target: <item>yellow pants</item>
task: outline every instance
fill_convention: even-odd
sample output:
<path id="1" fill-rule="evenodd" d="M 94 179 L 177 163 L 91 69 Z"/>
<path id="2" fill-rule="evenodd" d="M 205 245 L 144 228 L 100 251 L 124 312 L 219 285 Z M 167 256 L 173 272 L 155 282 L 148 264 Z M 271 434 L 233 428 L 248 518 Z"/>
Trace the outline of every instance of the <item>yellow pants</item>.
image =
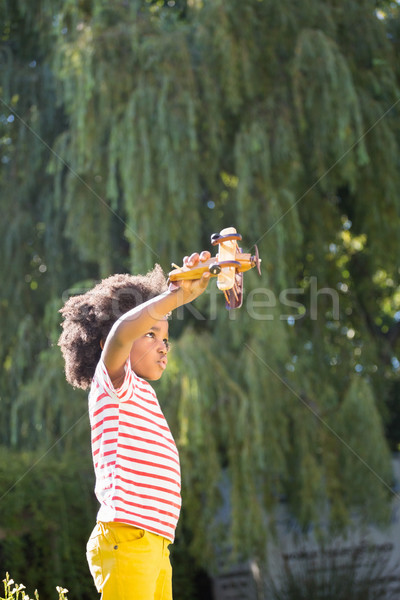
<path id="1" fill-rule="evenodd" d="M 106 523 L 98 522 L 89 539 L 87 546 L 87 556 L 89 567 L 97 589 L 101 594 L 101 600 L 172 600 L 172 570 L 169 555 L 168 545 L 172 542 L 160 536 L 132 526 L 120 523 Z"/>

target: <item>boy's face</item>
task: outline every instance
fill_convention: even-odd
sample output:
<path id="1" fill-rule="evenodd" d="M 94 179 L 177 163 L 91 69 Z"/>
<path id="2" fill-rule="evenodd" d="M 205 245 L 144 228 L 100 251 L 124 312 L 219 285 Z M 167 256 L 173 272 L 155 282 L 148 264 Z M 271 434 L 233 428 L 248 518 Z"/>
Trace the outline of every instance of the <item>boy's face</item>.
<path id="1" fill-rule="evenodd" d="M 167 365 L 168 339 L 168 323 L 167 319 L 159 321 L 145 334 L 134 342 L 131 349 L 130 357 L 132 370 L 140 377 L 150 381 L 155 381 L 160 379 Z"/>

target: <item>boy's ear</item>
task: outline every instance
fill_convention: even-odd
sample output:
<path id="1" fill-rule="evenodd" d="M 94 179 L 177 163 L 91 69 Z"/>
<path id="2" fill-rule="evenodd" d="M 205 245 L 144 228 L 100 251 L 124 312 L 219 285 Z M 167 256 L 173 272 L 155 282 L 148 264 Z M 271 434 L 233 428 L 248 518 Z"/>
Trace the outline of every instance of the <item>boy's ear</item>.
<path id="1" fill-rule="evenodd" d="M 104 345 L 104 341 L 102 338 L 100 341 L 100 346 L 103 351 Z"/>

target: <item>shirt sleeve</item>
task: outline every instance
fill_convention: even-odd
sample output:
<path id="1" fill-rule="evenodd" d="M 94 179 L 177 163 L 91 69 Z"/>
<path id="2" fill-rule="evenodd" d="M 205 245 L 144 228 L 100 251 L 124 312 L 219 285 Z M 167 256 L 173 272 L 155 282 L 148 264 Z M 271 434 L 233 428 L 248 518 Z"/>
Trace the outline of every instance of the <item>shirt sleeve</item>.
<path id="1" fill-rule="evenodd" d="M 121 386 L 115 389 L 112 382 L 106 367 L 101 356 L 99 363 L 96 368 L 95 377 L 100 385 L 111 395 L 115 396 L 120 402 L 127 402 L 134 396 L 135 380 L 131 367 L 129 357 L 124 366 L 125 375 Z"/>

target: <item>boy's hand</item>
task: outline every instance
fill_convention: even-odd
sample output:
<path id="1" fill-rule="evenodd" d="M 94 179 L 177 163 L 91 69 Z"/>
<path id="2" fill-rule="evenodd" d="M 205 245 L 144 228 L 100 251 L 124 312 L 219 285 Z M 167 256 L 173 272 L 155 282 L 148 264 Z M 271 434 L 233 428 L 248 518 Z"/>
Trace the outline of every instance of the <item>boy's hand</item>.
<path id="1" fill-rule="evenodd" d="M 175 281 L 169 284 L 169 291 L 175 291 L 180 290 L 183 296 L 183 304 L 187 303 L 192 301 L 203 293 L 207 287 L 210 277 L 210 271 L 205 271 L 200 279 L 187 279 Z M 183 270 L 188 271 L 200 263 L 208 260 L 211 256 L 210 251 L 204 251 L 200 253 L 194 253 L 189 256 L 185 256 L 183 260 Z"/>

